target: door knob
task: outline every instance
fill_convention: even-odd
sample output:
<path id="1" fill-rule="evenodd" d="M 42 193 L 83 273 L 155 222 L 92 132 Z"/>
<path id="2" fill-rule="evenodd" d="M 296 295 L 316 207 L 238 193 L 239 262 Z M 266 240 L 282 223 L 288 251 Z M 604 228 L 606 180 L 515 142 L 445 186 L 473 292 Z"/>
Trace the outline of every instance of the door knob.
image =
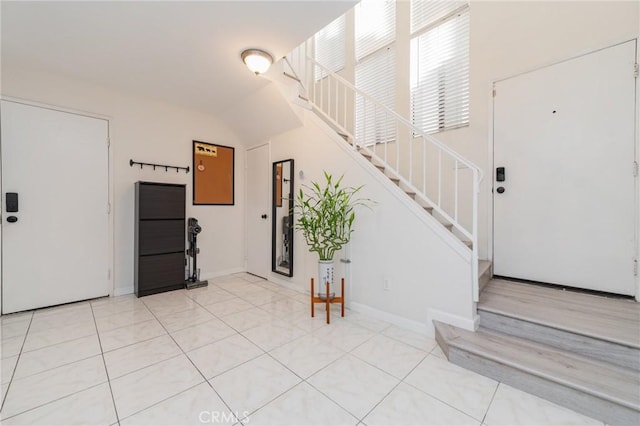
<path id="1" fill-rule="evenodd" d="M 505 192 L 505 188 L 503 187 L 498 187 L 497 190 L 498 193 L 501 194 Z"/>
<path id="2" fill-rule="evenodd" d="M 262 215 L 261 216 L 262 219 L 267 219 L 268 215 L 267 217 L 267 214 L 264 214 Z"/>
<path id="3" fill-rule="evenodd" d="M 8 222 L 13 223 L 17 222 L 18 220 L 19 219 L 15 216 L 8 216 L 7 219 Z"/>

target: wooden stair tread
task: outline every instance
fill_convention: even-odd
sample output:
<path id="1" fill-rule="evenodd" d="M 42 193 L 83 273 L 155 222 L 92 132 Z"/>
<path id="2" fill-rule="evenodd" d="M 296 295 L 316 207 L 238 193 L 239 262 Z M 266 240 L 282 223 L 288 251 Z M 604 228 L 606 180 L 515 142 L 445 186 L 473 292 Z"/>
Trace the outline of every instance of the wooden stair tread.
<path id="1" fill-rule="evenodd" d="M 630 370 L 576 355 L 560 350 L 519 338 L 496 333 L 481 329 L 475 333 L 437 322 L 438 329 L 445 337 L 448 348 L 456 348 L 533 375 L 635 410 L 640 410 L 640 375 Z"/>
<path id="2" fill-rule="evenodd" d="M 519 319 L 557 329 L 635 348 L 640 348 L 640 307 L 637 303 L 625 300 L 612 299 L 526 284 L 509 282 L 502 280 L 491 280 L 482 292 L 478 306 L 479 311 L 484 311 Z"/>
<path id="3" fill-rule="evenodd" d="M 608 311 L 614 311 L 628 319 L 636 319 L 640 320 L 640 304 L 634 301 L 627 299 L 608 297 L 578 292 L 579 291 L 564 291 L 559 288 L 517 282 L 504 279 L 492 279 L 491 290 L 505 295 L 522 296 L 526 295 L 537 298 L 540 300 L 555 300 L 564 304 L 569 300 L 572 305 L 588 307 L 590 309 L 600 309 L 605 312 Z"/>
<path id="4" fill-rule="evenodd" d="M 448 222 L 440 222 L 444 227 L 451 231 L 453 228 L 453 224 Z"/>

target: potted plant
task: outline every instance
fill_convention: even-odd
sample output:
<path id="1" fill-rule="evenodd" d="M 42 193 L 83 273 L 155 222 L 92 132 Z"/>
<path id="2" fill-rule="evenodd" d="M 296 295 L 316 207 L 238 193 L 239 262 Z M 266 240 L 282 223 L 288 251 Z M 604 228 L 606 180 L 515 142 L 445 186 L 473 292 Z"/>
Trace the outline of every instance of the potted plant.
<path id="1" fill-rule="evenodd" d="M 341 187 L 344 175 L 334 181 L 333 176 L 324 171 L 325 184 L 322 188 L 317 182 L 312 182 L 311 186 L 303 185 L 298 194 L 295 205 L 296 218 L 296 230 L 301 231 L 311 252 L 316 252 L 319 257 L 319 298 L 326 298 L 326 282 L 330 284 L 330 298 L 334 296 L 333 285 L 334 255 L 348 243 L 354 230 L 353 226 L 355 218 L 355 206 L 370 206 L 372 200 L 361 198 L 356 198 L 356 194 L 364 187 Z"/>

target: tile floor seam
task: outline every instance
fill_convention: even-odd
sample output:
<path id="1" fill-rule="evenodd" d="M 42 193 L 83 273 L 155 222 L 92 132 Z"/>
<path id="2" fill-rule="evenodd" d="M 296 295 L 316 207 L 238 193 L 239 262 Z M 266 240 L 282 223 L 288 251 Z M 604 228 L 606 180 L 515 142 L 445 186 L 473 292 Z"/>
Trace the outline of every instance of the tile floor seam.
<path id="1" fill-rule="evenodd" d="M 237 424 L 243 425 L 243 424 L 236 414 L 232 410 L 230 406 L 224 399 L 220 393 L 216 390 L 210 382 L 209 380 L 205 380 L 205 382 L 213 391 L 223 403 L 229 410 L 230 413 L 233 413 L 234 417 L 237 421 L 238 422 Z M 236 425 L 235 423 L 234 426 Z"/>
<path id="2" fill-rule="evenodd" d="M 106 363 L 100 337 L 94 312 L 93 313 L 93 308 L 91 305 L 91 310 L 93 318 L 101 354 L 100 355 L 102 359 L 106 377 L 109 388 L 110 394 L 111 394 L 112 402 L 118 425 L 120 424 L 120 420 L 117 407 L 116 405 L 108 369 Z"/>
<path id="3" fill-rule="evenodd" d="M 262 405 L 255 409 L 242 419 L 238 420 L 240 421 L 245 419 L 248 418 L 250 419 L 251 415 L 255 414 L 256 412 L 270 404 L 283 395 L 290 391 L 294 388 L 304 382 L 301 380 L 294 385 L 289 388 L 288 388 L 281 393 L 277 395 Z M 250 420 L 247 422 L 250 423 Z"/>
<path id="4" fill-rule="evenodd" d="M 306 379 L 303 381 L 306 383 L 318 392 L 337 405 L 350 415 L 357 420 L 357 424 L 361 422 L 362 420 L 355 414 L 345 407 L 340 403 L 332 398 L 324 392 L 323 391 L 319 389 Z M 321 370 L 317 370 L 319 371 L 313 374 L 313 375 L 308 378 L 311 378 Z M 346 352 L 343 356 L 347 356 Z"/>
<path id="5" fill-rule="evenodd" d="M 383 335 L 381 330 L 380 334 L 391 339 L 397 341 L 395 342 L 403 343 L 411 347 L 422 351 L 427 353 L 428 354 L 432 352 L 438 346 L 437 342 L 436 344 L 430 351 L 426 351 L 423 349 L 414 345 L 410 344 L 395 337 L 384 334 Z M 418 334 L 424 338 L 430 339 L 432 338 L 426 335 L 420 335 L 419 333 L 415 333 Z M 392 327 L 390 326 L 391 327 L 386 327 L 388 328 Z"/>
<path id="6" fill-rule="evenodd" d="M 116 312 L 113 312 L 107 315 L 96 317 L 94 318 L 98 319 L 102 319 L 112 317 L 112 316 L 134 312 L 138 307 L 134 306 L 124 310 Z M 110 306 L 108 303 L 101 306 L 100 305 L 96 307 L 91 304 L 92 308 L 92 310 L 95 308 L 100 308 L 103 306 Z M 117 303 L 119 302 L 115 302 L 113 303 Z"/>
<path id="7" fill-rule="evenodd" d="M 98 328 L 99 333 L 100 332 L 104 332 L 104 333 L 113 331 L 121 329 L 131 325 L 138 324 L 144 322 L 149 321 L 149 319 L 143 319 L 145 320 L 135 321 L 130 323 L 124 324 L 126 325 L 116 327 L 106 330 L 101 330 Z M 122 313 L 117 313 L 110 316 L 109 317 L 119 315 Z M 101 317 L 101 319 L 108 318 L 108 317 Z"/>
<path id="8" fill-rule="evenodd" d="M 170 333 L 164 333 L 166 334 L 162 334 L 137 341 L 121 346 L 111 349 L 107 351 L 103 351 L 104 355 L 121 349 L 135 345 L 139 343 L 147 342 L 148 341 L 165 335 Z M 143 322 L 148 322 L 156 320 L 154 317 L 154 319 L 150 319 Z M 113 330 L 108 330 L 110 331 L 104 332 L 105 334 L 110 332 Z M 100 339 L 100 332 L 98 332 L 98 336 Z M 136 324 L 140 324 L 142 323 L 138 323 Z"/>
<path id="9" fill-rule="evenodd" d="M 408 382 L 404 382 L 404 378 L 402 382 L 414 389 L 440 402 L 461 413 L 468 417 L 473 419 L 482 423 L 479 419 L 475 417 L 471 414 L 467 413 L 445 401 L 430 393 L 418 388 L 412 384 Z"/>
<path id="10" fill-rule="evenodd" d="M 272 348 L 268 351 L 264 349 L 252 341 L 249 337 L 244 335 L 243 333 L 250 330 L 263 326 L 265 324 L 261 324 L 261 325 L 256 326 L 246 330 L 243 331 L 245 332 L 238 332 L 238 334 L 241 334 L 244 338 L 248 340 L 253 344 L 261 349 L 266 353 L 268 353 L 279 348 L 311 334 L 305 331 L 306 330 L 300 330 L 306 333 L 302 335 L 284 343 Z"/>
<path id="11" fill-rule="evenodd" d="M 4 409 L 4 405 L 7 397 L 11 388 L 11 385 L 13 382 L 16 370 L 28 335 L 33 319 L 34 311 L 32 311 L 29 321 L 29 325 L 28 325 L 24 335 L 22 344 L 18 353 L 16 362 L 14 366 L 13 371 L 6 390 L 3 397 L 2 404 L 0 404 L 0 413 Z"/>
<path id="12" fill-rule="evenodd" d="M 166 329 L 162 323 L 159 324 L 163 327 L 169 336 L 173 341 L 181 352 L 193 366 L 203 378 L 206 383 L 210 386 L 229 410 L 231 413 L 232 410 L 228 403 L 222 397 L 215 389 L 203 373 L 194 362 L 182 348 L 177 342 L 174 338 Z M 157 318 L 155 313 L 151 312 L 153 316 Z M 178 394 L 169 397 L 175 397 Z M 146 305 L 146 304 L 143 300 L 142 303 Z M 197 302 L 193 301 L 200 306 Z M 180 356 L 179 354 L 175 357 Z M 146 407 L 146 409 L 150 407 Z"/>
<path id="13" fill-rule="evenodd" d="M 223 371 L 216 374 L 210 378 L 206 379 L 208 381 L 212 380 L 232 370 L 250 362 L 268 353 L 265 352 L 265 351 L 258 347 L 258 349 L 262 350 L 264 352 L 256 356 L 246 360 Z M 249 342 L 255 346 L 258 346 L 254 344 L 253 343 L 253 342 Z M 188 359 L 193 363 L 190 358 Z"/>
<path id="14" fill-rule="evenodd" d="M 498 381 L 498 384 L 495 389 L 493 393 L 490 401 L 485 412 L 483 417 L 481 421 L 481 424 L 484 424 L 489 411 L 497 393 L 499 388 L 502 383 Z"/>
<path id="15" fill-rule="evenodd" d="M 71 365 L 77 362 L 79 362 L 84 361 L 102 354 L 102 352 L 98 353 L 96 353 L 92 355 L 79 359 L 52 367 L 33 373 L 20 377 L 14 379 L 17 380 L 21 380 L 32 377 L 38 374 L 44 373 L 60 367 L 63 367 Z M 17 363 L 16 365 L 16 369 L 14 371 L 14 375 L 17 368 Z"/>
<path id="16" fill-rule="evenodd" d="M 220 317 L 219 317 L 213 313 L 208 311 L 204 306 L 205 305 L 201 305 L 198 301 L 191 299 L 196 304 L 200 307 L 204 309 L 208 312 L 212 314 L 214 317 L 223 322 L 224 322 L 224 324 L 233 329 L 236 333 L 240 333 L 240 332 L 225 321 Z M 155 317 L 155 313 L 152 312 L 152 313 Z M 254 308 L 249 308 L 252 309 Z"/>
<path id="17" fill-rule="evenodd" d="M 25 354 L 33 352 L 39 350 L 51 347 L 59 344 L 68 343 L 74 340 L 91 336 L 92 334 L 91 332 L 90 334 L 86 334 L 81 336 L 72 338 L 58 342 L 46 345 L 32 349 L 24 351 Z M 46 331 L 36 331 L 38 332 L 33 332 L 39 334 L 44 332 Z M 63 327 L 58 327 L 61 328 Z"/>
<path id="18" fill-rule="evenodd" d="M 244 309 L 221 316 L 220 315 L 213 312 L 206 307 L 209 306 L 215 305 L 215 302 L 214 304 L 204 305 L 202 305 L 203 308 L 220 320 L 225 316 L 232 315 L 238 313 L 240 313 L 253 308 L 257 306 L 253 305 L 252 306 L 252 307 Z M 245 300 L 238 297 L 238 299 L 239 299 L 248 303 L 251 303 L 246 301 Z M 223 302 L 217 302 L 220 303 L 225 303 Z"/>
<path id="19" fill-rule="evenodd" d="M 302 378 L 302 382 L 307 384 L 330 400 L 351 415 L 360 422 L 359 418 L 345 407 L 326 394 L 315 386 L 309 380 L 328 366 L 320 368 L 314 372 L 306 378 Z M 269 354 L 272 358 L 282 365 L 294 374 L 299 377 L 301 377 L 287 366 L 285 365 L 270 354 Z M 343 353 L 336 359 L 331 363 L 334 363 L 347 356 L 350 352 L 343 351 Z"/>
<path id="20" fill-rule="evenodd" d="M 78 394 L 105 384 L 109 382 L 107 380 L 90 386 L 84 389 L 67 394 L 59 397 L 47 402 L 43 403 L 7 417 L 0 420 L 0 425 L 4 421 L 19 416 L 37 409 Z"/>
<path id="21" fill-rule="evenodd" d="M 401 378 L 399 378 L 391 373 L 387 371 L 386 371 L 380 367 L 375 365 L 368 361 L 354 354 L 353 354 L 351 350 L 348 354 L 376 369 L 398 380 L 404 380 L 404 378 L 406 378 L 409 373 Z M 414 370 L 429 354 L 425 354 L 421 359 L 414 367 L 410 372 Z"/>
<path id="22" fill-rule="evenodd" d="M 123 421 L 147 410 L 165 402 L 171 399 L 191 390 L 208 382 L 205 380 L 198 383 L 174 395 L 169 396 L 157 402 L 156 402 L 149 406 L 145 407 L 126 416 L 119 421 Z"/>
<path id="23" fill-rule="evenodd" d="M 234 331 L 235 333 L 221 338 L 217 338 L 195 347 L 191 348 L 187 351 L 185 353 L 194 351 L 202 348 L 211 344 L 216 343 L 233 336 L 235 334 L 240 334 L 240 333 Z M 181 345 L 177 345 L 184 351 L 184 349 L 182 349 Z M 183 331 L 185 330 L 181 330 L 179 331 Z"/>
<path id="24" fill-rule="evenodd" d="M 162 360 L 156 361 L 139 368 L 137 368 L 126 373 L 116 377 L 110 378 L 110 382 L 112 380 L 114 381 L 129 375 L 133 373 L 138 372 L 148 367 L 154 366 L 163 362 L 171 360 L 178 357 L 182 355 L 183 354 L 177 354 Z M 142 343 L 144 342 L 140 342 L 138 343 Z"/>
<path id="25" fill-rule="evenodd" d="M 369 415 L 396 389 L 402 384 L 407 384 L 403 381 L 424 361 L 424 360 L 428 355 L 427 353 L 403 378 L 399 379 L 399 381 L 380 401 L 374 405 L 374 407 L 365 414 L 362 418 L 358 419 L 360 422 L 364 423 L 364 419 Z M 392 377 L 396 377 L 392 375 Z M 365 362 L 367 361 L 362 360 Z"/>

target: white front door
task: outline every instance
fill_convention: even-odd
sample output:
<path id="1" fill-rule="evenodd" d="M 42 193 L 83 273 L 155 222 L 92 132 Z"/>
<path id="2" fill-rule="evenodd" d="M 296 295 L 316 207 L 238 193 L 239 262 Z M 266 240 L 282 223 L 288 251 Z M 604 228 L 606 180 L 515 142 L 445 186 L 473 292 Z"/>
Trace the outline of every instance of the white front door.
<path id="1" fill-rule="evenodd" d="M 108 122 L 104 120 L 7 101 L 1 101 L 2 195 L 2 313 L 8 313 L 99 297 L 110 294 L 108 243 Z M 18 193 L 18 212 L 8 212 L 6 193 Z"/>
<path id="2" fill-rule="evenodd" d="M 494 274 L 502 276 L 628 295 L 634 295 L 635 218 L 634 137 L 635 79 L 633 73 L 636 54 L 636 42 L 630 41 L 496 83 L 494 103 Z M 504 167 L 504 180 L 499 181 L 497 170 Z"/>
<path id="3" fill-rule="evenodd" d="M 271 256 L 270 202 L 270 165 L 269 144 L 247 150 L 247 166 L 246 170 L 247 180 L 247 272 L 265 278 L 269 275 Z"/>

